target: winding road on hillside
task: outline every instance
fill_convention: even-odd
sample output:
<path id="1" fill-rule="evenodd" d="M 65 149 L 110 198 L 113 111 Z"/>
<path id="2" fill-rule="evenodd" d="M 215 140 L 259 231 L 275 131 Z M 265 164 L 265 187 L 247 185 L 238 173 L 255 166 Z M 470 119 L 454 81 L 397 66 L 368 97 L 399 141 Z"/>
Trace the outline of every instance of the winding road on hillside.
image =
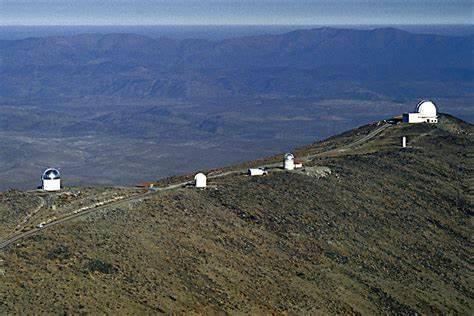
<path id="1" fill-rule="evenodd" d="M 143 200 L 157 193 L 180 188 L 193 183 L 193 181 L 186 181 L 159 188 L 155 188 L 151 191 L 142 194 L 136 195 L 116 201 L 95 207 L 92 207 L 83 211 L 70 214 L 58 219 L 46 223 L 41 227 L 36 227 L 24 232 L 14 233 L 4 240 L 0 241 L 0 250 L 2 250 L 14 243 L 20 240 L 34 235 L 41 232 L 43 230 L 72 220 L 86 215 L 95 212 L 112 207 L 119 207 L 128 203 Z M 317 157 L 335 154 L 344 152 L 354 147 L 362 144 L 370 140 L 379 134 L 391 125 L 391 124 L 386 123 L 379 126 L 368 134 L 355 141 L 341 147 L 302 157 L 304 160 L 310 160 Z M 237 170 L 232 170 L 216 174 L 209 174 L 207 179 L 213 179 L 235 174 L 240 174 L 245 173 L 248 169 L 241 169 Z M 281 162 L 260 166 L 260 168 L 272 168 L 281 167 Z"/>
<path id="2" fill-rule="evenodd" d="M 32 212 L 28 213 L 26 217 L 16 226 L 15 231 L 19 230 L 25 224 L 37 213 L 44 207 L 46 203 L 43 197 L 38 196 L 39 204 Z"/>

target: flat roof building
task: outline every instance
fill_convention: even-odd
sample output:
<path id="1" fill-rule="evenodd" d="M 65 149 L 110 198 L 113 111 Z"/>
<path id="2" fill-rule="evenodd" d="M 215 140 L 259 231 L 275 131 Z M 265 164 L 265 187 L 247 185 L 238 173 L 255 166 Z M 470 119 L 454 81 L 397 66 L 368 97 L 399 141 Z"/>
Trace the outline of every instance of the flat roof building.
<path id="1" fill-rule="evenodd" d="M 424 100 L 419 102 L 415 109 L 415 112 L 409 113 L 403 113 L 403 122 L 410 123 L 438 123 L 437 112 L 437 108 L 433 101 L 428 100 Z"/>

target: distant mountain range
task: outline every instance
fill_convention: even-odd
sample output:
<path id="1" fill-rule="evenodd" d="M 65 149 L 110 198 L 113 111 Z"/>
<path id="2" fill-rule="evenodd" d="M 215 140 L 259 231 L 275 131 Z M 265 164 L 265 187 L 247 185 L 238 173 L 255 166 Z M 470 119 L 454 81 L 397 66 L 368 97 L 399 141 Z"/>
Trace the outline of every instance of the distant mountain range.
<path id="1" fill-rule="evenodd" d="M 64 37 L 50 37 L 0 41 L 0 187 L 0 191 L 12 187 L 31 188 L 35 186 L 43 169 L 49 166 L 60 167 L 68 184 L 131 184 L 195 170 L 231 164 L 287 150 L 355 127 L 363 123 L 386 118 L 412 109 L 421 97 L 434 99 L 441 111 L 454 114 L 468 121 L 474 121 L 473 95 L 474 87 L 473 36 L 447 36 L 414 34 L 391 28 L 364 30 L 320 28 L 290 32 L 279 35 L 264 35 L 221 40 L 180 40 L 163 38 L 155 39 L 135 34 L 86 34 Z"/>
<path id="2" fill-rule="evenodd" d="M 473 59 L 474 36 L 449 36 L 414 34 L 391 28 L 363 30 L 319 28 L 296 31 L 280 35 L 263 35 L 215 41 L 203 40 L 178 40 L 163 38 L 155 39 L 135 34 L 85 34 L 67 37 L 30 38 L 22 40 L 0 41 L 0 62 L 1 98 L 18 98 L 97 95 L 110 95 L 132 97 L 204 98 L 213 97 L 259 95 L 264 94 L 289 96 L 293 95 L 333 97 L 339 93 L 357 90 L 370 90 L 361 97 L 375 98 L 379 93 L 393 97 L 400 97 L 400 93 L 392 91 L 391 87 L 409 82 L 472 82 L 474 72 Z M 461 93 L 455 84 L 443 93 Z M 340 82 L 337 87 L 327 87 L 327 82 Z M 405 94 L 416 88 L 412 86 Z"/>

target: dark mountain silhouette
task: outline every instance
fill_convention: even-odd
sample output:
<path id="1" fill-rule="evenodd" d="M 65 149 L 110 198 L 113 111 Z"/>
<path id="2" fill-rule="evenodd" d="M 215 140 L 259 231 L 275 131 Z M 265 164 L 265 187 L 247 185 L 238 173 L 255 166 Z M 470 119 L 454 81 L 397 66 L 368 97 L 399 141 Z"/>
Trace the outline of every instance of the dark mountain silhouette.
<path id="1" fill-rule="evenodd" d="M 396 63 L 434 66 L 433 62 L 442 60 L 444 67 L 459 67 L 472 66 L 471 56 L 473 45 L 472 36 L 460 37 L 414 34 L 391 28 L 377 29 L 372 31 L 324 28 L 296 31 L 281 35 L 264 35 L 231 39 L 219 41 L 193 40 L 152 39 L 144 36 L 131 34 L 89 34 L 67 37 L 34 38 L 16 41 L 3 41 L 1 45 L 4 64 L 35 65 L 80 65 L 109 63 L 130 65 L 132 62 L 140 65 L 153 65 L 174 67 L 191 66 L 195 68 L 206 67 L 306 67 L 353 65 L 361 64 L 392 65 Z"/>
<path id="2" fill-rule="evenodd" d="M 141 97 L 158 96 L 176 98 L 211 97 L 268 94 L 289 95 L 334 94 L 346 92 L 348 87 L 343 85 L 335 89 L 324 89 L 321 85 L 325 82 L 350 82 L 360 84 L 355 90 L 354 84 L 349 85 L 353 91 L 362 88 L 394 96 L 388 87 L 396 81 L 427 81 L 431 82 L 462 81 L 471 81 L 474 69 L 472 57 L 474 36 L 462 37 L 414 34 L 392 28 L 361 30 L 319 28 L 317 29 L 296 31 L 281 35 L 266 35 L 238 38 L 219 41 L 193 40 L 154 39 L 135 34 L 86 34 L 68 37 L 33 38 L 21 40 L 0 42 L 2 97 L 51 97 L 60 94 L 71 96 L 96 95 L 115 95 L 131 97 Z M 381 87 L 373 87 L 368 81 L 385 82 Z"/>

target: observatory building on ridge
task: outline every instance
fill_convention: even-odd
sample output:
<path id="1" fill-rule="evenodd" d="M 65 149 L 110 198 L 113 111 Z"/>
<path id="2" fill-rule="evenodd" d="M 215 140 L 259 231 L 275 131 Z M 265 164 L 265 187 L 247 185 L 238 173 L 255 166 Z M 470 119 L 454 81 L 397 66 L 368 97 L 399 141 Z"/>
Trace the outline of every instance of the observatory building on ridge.
<path id="1" fill-rule="evenodd" d="M 207 184 L 207 177 L 203 173 L 199 173 L 195 175 L 194 179 L 195 183 L 195 187 L 198 188 L 206 188 Z"/>
<path id="2" fill-rule="evenodd" d="M 53 168 L 48 168 L 43 172 L 42 179 L 42 189 L 46 191 L 59 191 L 61 188 L 61 183 L 60 174 L 58 170 Z"/>
<path id="3" fill-rule="evenodd" d="M 288 153 L 284 155 L 284 169 L 287 170 L 294 170 L 295 168 L 295 163 L 294 159 L 295 159 L 294 155 L 292 153 Z"/>
<path id="4" fill-rule="evenodd" d="M 415 113 L 403 113 L 403 122 L 410 123 L 438 123 L 437 112 L 437 108 L 433 101 L 428 100 L 424 100 L 419 102 L 415 109 Z"/>

